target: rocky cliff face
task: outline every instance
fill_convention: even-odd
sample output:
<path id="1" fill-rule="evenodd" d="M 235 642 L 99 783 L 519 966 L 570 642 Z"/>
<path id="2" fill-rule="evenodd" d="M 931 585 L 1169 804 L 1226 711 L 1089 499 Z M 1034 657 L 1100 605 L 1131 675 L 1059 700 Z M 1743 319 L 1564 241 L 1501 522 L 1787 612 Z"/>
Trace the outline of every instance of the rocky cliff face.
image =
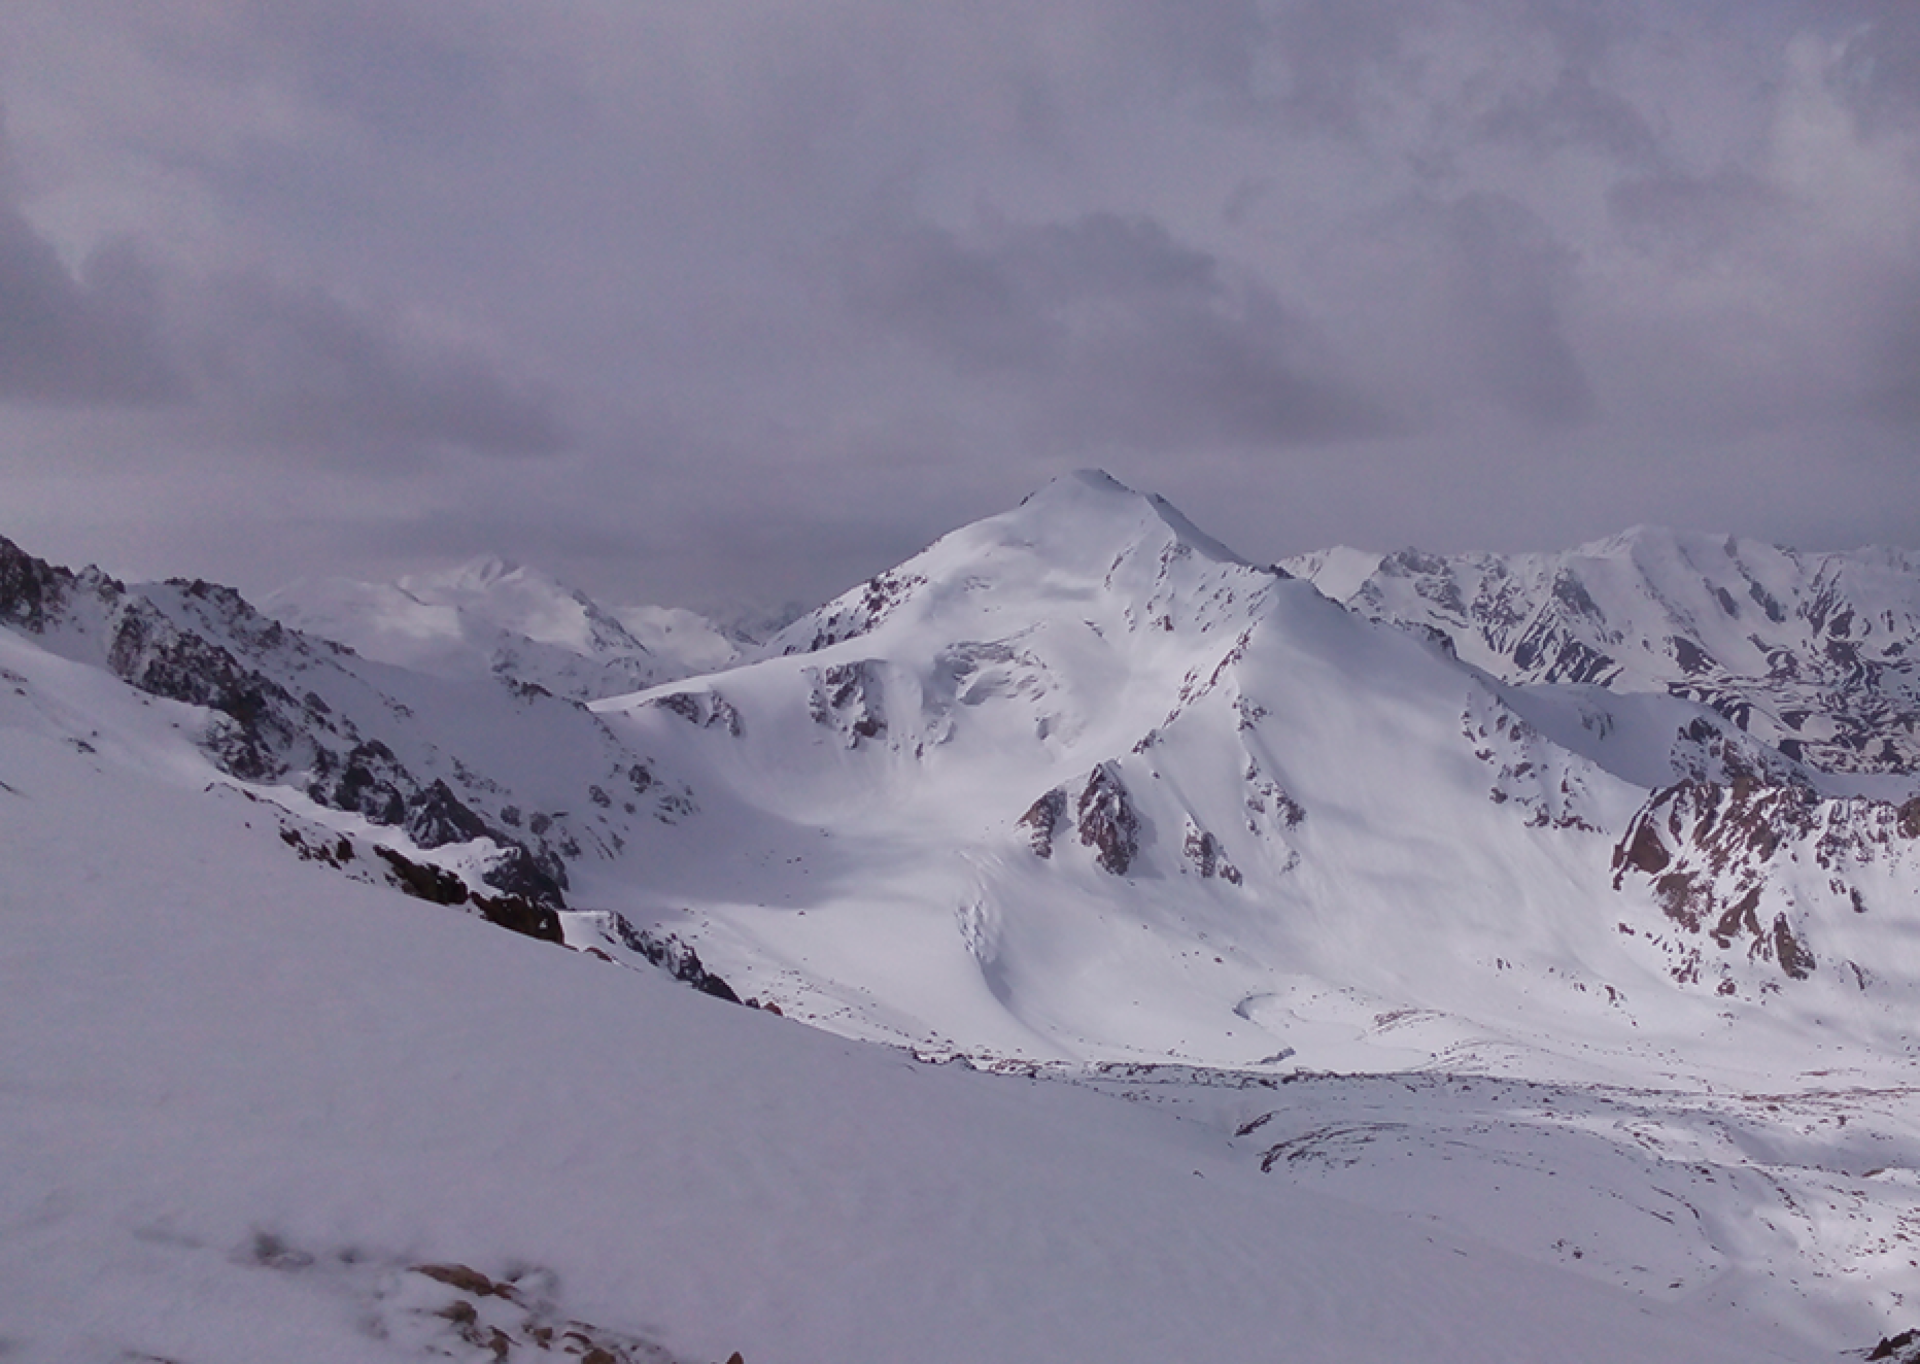
<path id="1" fill-rule="evenodd" d="M 1687 780 L 1651 794 L 1618 840 L 1613 855 L 1615 889 L 1633 880 L 1650 888 L 1669 923 L 1657 940 L 1668 950 L 1672 974 L 1681 984 L 1712 983 L 1724 995 L 1739 989 L 1738 964 L 1772 966 L 1785 980 L 1806 980 L 1822 967 L 1821 924 L 1872 912 L 1868 880 L 1911 886 L 1920 870 L 1920 797 L 1896 802 L 1862 798 L 1824 799 L 1809 784 L 1744 777 L 1728 783 Z M 1826 966 L 1864 989 L 1873 972 L 1871 963 L 1828 959 Z"/>
<path id="2" fill-rule="evenodd" d="M 485 840 L 494 847 L 475 877 L 494 891 L 558 906 L 568 881 L 566 861 L 581 854 L 585 841 L 619 835 L 539 810 L 524 816 L 502 774 L 490 775 L 434 740 L 432 721 L 423 719 L 443 685 L 367 663 L 340 646 L 309 638 L 260 614 L 232 589 L 195 580 L 129 586 L 91 569 L 76 573 L 46 563 L 0 539 L 0 621 L 37 637 L 56 653 L 104 667 L 143 693 L 201 708 L 207 713 L 200 746 L 222 771 L 244 783 L 294 786 L 316 803 L 397 830 L 421 851 Z M 607 729 L 581 708 L 532 689 L 502 687 L 495 705 L 510 713 L 537 712 L 544 726 L 558 725 L 606 754 L 613 771 L 642 776 L 625 784 L 641 794 L 657 784 L 645 758 L 625 752 Z M 594 784 L 579 803 L 587 810 L 612 806 L 591 799 Z M 684 801 L 684 792 L 662 790 L 653 794 Z"/>
<path id="3" fill-rule="evenodd" d="M 1102 869 L 1115 875 L 1125 875 L 1139 853 L 1140 821 L 1131 796 L 1117 768 L 1111 764 L 1101 764 L 1090 774 L 1076 801 L 1075 810 L 1080 841 L 1095 851 L 1096 859 Z"/>

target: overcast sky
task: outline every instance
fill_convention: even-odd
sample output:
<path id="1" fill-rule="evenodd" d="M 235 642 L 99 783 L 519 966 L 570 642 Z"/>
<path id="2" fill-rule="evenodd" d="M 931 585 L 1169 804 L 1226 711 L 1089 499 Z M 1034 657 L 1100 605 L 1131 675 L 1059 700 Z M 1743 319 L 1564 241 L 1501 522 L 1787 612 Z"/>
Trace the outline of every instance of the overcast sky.
<path id="1" fill-rule="evenodd" d="M 536 564 L 616 601 L 818 601 L 1071 468 L 1093 464 L 1175 501 L 1204 527 L 1255 559 L 1323 546 L 1558 549 L 1645 521 L 1821 548 L 1920 539 L 1920 4 L 1809 0 L 927 0 L 604 0 L 8 0 L 0 9 L 0 531 L 38 554 L 133 575 L 200 574 L 258 593 L 302 574 L 377 576 L 492 551 Z"/>

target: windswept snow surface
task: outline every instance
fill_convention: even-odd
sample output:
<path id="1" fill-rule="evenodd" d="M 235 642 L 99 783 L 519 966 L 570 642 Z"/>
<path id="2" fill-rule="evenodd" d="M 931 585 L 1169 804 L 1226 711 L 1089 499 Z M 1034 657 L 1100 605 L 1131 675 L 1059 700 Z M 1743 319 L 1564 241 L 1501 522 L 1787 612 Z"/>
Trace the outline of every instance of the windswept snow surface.
<path id="1" fill-rule="evenodd" d="M 1176 1115 L 1080 1086 L 938 1066 L 778 1020 L 288 860 L 262 805 L 220 781 L 175 726 L 189 708 L 147 698 L 0 630 L 0 913 L 0 1341 L 21 1362 L 168 1360 L 189 1364 L 499 1358 L 492 1328 L 515 1360 L 542 1356 L 533 1322 L 555 1333 L 579 1321 L 635 1359 L 853 1360 L 1216 1359 L 1501 1361 L 1663 1359 L 1746 1364 L 1806 1357 L 1700 1297 L 1670 1303 L 1529 1262 L 1428 1219 L 1378 1211 L 1267 1176 L 1218 1111 Z M 459 1297 L 414 1267 L 456 1265 L 514 1285 L 513 1298 Z"/>

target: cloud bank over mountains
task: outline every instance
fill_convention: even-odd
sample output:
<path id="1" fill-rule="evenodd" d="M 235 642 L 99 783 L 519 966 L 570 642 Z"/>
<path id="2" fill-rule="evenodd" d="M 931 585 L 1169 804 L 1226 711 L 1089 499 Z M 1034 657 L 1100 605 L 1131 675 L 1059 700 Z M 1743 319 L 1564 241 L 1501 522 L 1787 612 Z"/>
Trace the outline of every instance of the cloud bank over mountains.
<path id="1" fill-rule="evenodd" d="M 653 598 L 823 597 L 1058 470 L 1095 461 L 1163 487 L 1248 549 L 1277 556 L 1333 542 L 1511 549 L 1568 544 L 1641 521 L 1689 525 L 1812 546 L 1920 540 L 1912 447 L 1920 409 L 1920 23 L 1899 3 L 1401 3 L 1397 0 L 1013 5 L 908 13 L 867 0 L 715 10 L 655 5 L 391 7 L 357 1 L 25 4 L 0 17 L 0 470 L 39 544 L 126 571 L 187 566 L 259 589 L 354 558 L 402 572 L 426 554 L 508 552 Z"/>

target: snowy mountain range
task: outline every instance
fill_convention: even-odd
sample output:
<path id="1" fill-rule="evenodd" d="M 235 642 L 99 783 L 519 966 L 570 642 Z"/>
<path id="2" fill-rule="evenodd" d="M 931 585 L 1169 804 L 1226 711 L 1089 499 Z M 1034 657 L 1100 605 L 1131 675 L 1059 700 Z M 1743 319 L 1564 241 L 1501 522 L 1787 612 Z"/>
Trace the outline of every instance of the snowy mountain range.
<path id="1" fill-rule="evenodd" d="M 5 1136 L 43 1182 L 106 1188 L 97 1207 L 16 1199 L 18 1281 L 80 1304 L 49 1329 L 0 1323 L 34 1357 L 226 1357 L 215 1332 L 152 1333 L 57 1277 L 91 1254 L 160 1258 L 125 1274 L 200 1282 L 252 1330 L 269 1313 L 245 1282 L 301 1283 L 359 1325 L 306 1357 L 366 1357 L 368 1321 L 393 1358 L 549 1353 L 567 1305 L 526 1259 L 583 1282 L 577 1355 L 956 1358 L 1384 1358 L 1415 1343 L 1433 1359 L 1815 1358 L 1896 1334 L 1920 1315 L 1920 1101 L 1911 1010 L 1920 990 L 1919 560 L 1895 550 L 1813 555 L 1644 528 L 1561 556 L 1321 555 L 1251 564 L 1159 500 L 1091 471 L 1063 478 L 752 644 L 686 613 L 612 608 L 499 560 L 395 584 L 307 583 L 256 607 L 209 583 L 124 584 L 0 545 L 0 783 L 15 930 L 53 942 L 8 959 L 9 1035 L 155 1037 L 162 1071 L 193 1089 L 209 1036 L 259 1059 L 169 1116 L 95 1044 L 12 1049 L 0 1089 L 38 1098 Z M 143 953 L 193 974 L 168 931 L 196 934 L 216 993 L 291 942 L 316 973 L 293 993 L 322 1015 L 342 988 L 383 1015 L 409 996 L 401 1037 L 444 1038 L 487 980 L 487 1064 L 440 1079 L 425 1055 L 332 1041 L 264 1081 L 280 1035 L 168 1002 Z M 263 1085 L 262 1148 L 309 1129 L 285 1164 L 337 1187 L 329 1140 L 384 1168 L 339 1200 L 263 1174 L 253 1202 L 174 1149 L 115 1164 L 97 1093 L 166 1126 L 250 1105 Z M 418 1157 L 309 1106 L 346 1068 L 362 1104 L 417 1090 L 459 1114 L 413 1134 L 526 1194 L 505 1211 L 452 1217 Z M 396 895 L 452 906 L 578 954 L 424 920 L 376 946 Z M 622 1219 L 579 1205 L 575 1165 L 621 1196 Z M 1370 1261 L 1404 1299 L 1321 1271 Z M 639 1320 L 618 1317 L 620 1284 L 657 1276 Z M 264 883 L 299 912 L 268 931 L 254 906 Z M 917 1269 L 897 1252 L 955 1207 Z M 738 1262 L 761 1277 L 728 1293 L 703 1276 Z M 626 1167 L 625 1129 L 672 1178 Z M 385 1248 L 359 1268 L 340 1249 L 368 1237 Z M 51 1135 L 70 1121 L 91 1135 L 67 1155 Z M 820 1236 L 844 1259 L 829 1269 L 800 1245 Z M 74 1312 L 110 1315 L 112 1332 L 86 1337 Z M 1162 1300 L 1158 1331 L 1120 1297 Z M 132 986 L 90 1022 L 107 977 Z M 521 1131 L 528 1094 L 551 1131 Z M 0 1315 L 40 1300 L 0 1290 Z M 782 1184 L 825 1178 L 818 1200 Z M 569 1248 L 566 1218 L 597 1229 Z"/>
<path id="2" fill-rule="evenodd" d="M 747 640 L 729 636 L 704 617 L 686 610 L 645 606 L 608 609 L 539 572 L 496 557 L 486 557 L 437 574 L 411 575 L 392 583 L 367 583 L 341 578 L 301 581 L 278 590 L 261 603 L 266 613 L 299 630 L 349 646 L 365 658 L 443 677 L 499 676 L 585 701 L 733 664 Z"/>
<path id="3" fill-rule="evenodd" d="M 1563 555 L 1428 555 L 1410 550 L 1387 556 L 1332 550 L 1290 561 L 1284 566 L 1368 617 L 1437 632 L 1452 642 L 1459 656 L 1513 683 L 1594 683 L 1615 692 L 1662 693 L 1702 702 L 1783 753 L 1827 772 L 1913 774 L 1920 766 L 1920 659 L 1911 656 L 1920 624 L 1920 554 L 1888 549 L 1810 555 L 1746 541 L 1641 527 Z"/>

